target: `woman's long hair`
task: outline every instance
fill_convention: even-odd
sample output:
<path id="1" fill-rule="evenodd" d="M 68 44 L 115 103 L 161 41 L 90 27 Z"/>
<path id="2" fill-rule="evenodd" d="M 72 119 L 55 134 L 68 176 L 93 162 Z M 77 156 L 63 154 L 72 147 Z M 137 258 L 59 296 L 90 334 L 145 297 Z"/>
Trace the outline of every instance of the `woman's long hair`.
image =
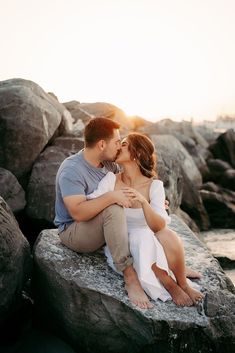
<path id="1" fill-rule="evenodd" d="M 130 154 L 132 160 L 135 160 L 140 169 L 141 173 L 145 176 L 149 178 L 153 177 L 157 177 L 157 169 L 156 171 L 157 157 L 154 145 L 152 141 L 147 136 L 140 133 L 133 132 L 135 133 L 130 133 L 127 135 L 128 147 Z"/>

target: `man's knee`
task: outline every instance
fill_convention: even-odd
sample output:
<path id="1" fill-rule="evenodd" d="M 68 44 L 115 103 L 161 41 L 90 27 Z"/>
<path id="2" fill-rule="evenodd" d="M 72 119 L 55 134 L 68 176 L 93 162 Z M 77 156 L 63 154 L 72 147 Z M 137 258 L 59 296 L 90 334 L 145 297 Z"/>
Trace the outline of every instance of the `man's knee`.
<path id="1" fill-rule="evenodd" d="M 112 204 L 114 205 L 111 205 L 106 208 L 102 211 L 104 217 L 105 216 L 113 216 L 117 219 L 119 218 L 123 218 L 125 216 L 124 209 L 123 207 L 116 204 Z"/>

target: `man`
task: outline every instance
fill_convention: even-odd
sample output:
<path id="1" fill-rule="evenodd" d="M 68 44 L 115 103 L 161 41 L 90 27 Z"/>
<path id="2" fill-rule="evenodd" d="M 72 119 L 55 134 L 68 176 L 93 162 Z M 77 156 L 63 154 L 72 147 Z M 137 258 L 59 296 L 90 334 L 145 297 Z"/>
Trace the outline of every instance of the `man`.
<path id="1" fill-rule="evenodd" d="M 114 162 L 121 146 L 120 141 L 119 129 L 120 125 L 118 123 L 106 118 L 98 117 L 90 120 L 84 130 L 85 148 L 76 154 L 65 159 L 61 165 L 57 173 L 56 182 L 55 225 L 58 226 L 60 239 L 64 245 L 77 252 L 94 252 L 106 243 L 110 249 L 116 268 L 123 272 L 126 290 L 132 303 L 144 309 L 152 307 L 140 284 L 136 273 L 133 267 L 133 261 L 129 251 L 128 240 L 128 235 L 125 215 L 123 207 L 130 207 L 130 200 L 123 190 L 110 191 L 94 200 L 86 200 L 86 195 L 93 192 L 97 187 L 100 180 L 106 175 L 108 171 L 118 172 L 118 167 Z"/>

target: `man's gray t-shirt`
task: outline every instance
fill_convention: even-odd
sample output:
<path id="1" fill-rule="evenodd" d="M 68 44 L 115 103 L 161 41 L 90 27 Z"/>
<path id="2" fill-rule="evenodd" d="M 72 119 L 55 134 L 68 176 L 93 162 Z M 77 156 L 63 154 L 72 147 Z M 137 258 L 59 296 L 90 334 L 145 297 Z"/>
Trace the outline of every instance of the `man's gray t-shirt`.
<path id="1" fill-rule="evenodd" d="M 67 196 L 76 195 L 86 195 L 92 193 L 97 187 L 101 179 L 110 171 L 117 173 L 118 171 L 118 167 L 116 163 L 110 162 L 104 162 L 102 168 L 97 168 L 88 163 L 84 158 L 83 150 L 78 152 L 78 153 L 67 158 L 63 161 L 57 173 L 56 180 L 56 190 L 55 213 L 55 218 L 54 223 L 58 228 L 60 232 L 64 230 L 65 226 L 75 222 L 69 214 L 65 206 L 63 201 L 63 197 Z"/>

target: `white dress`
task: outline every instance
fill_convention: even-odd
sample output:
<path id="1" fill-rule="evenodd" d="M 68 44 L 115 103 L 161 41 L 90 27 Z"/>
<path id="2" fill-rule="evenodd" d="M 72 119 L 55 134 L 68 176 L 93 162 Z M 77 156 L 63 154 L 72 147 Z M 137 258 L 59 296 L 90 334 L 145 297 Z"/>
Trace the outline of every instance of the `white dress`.
<path id="1" fill-rule="evenodd" d="M 142 208 L 125 208 L 129 240 L 130 251 L 133 258 L 133 266 L 136 271 L 142 287 L 149 296 L 154 300 L 160 299 L 164 301 L 172 299 L 171 296 L 154 274 L 151 268 L 152 264 L 156 263 L 158 267 L 164 270 L 174 278 L 173 275 L 169 269 L 164 249 L 153 232 L 147 224 L 145 218 Z M 162 181 L 154 179 L 151 185 L 149 194 L 151 207 L 164 219 L 168 225 L 171 220 L 165 209 L 165 194 Z M 106 192 L 114 190 L 116 179 L 116 175 L 109 171 L 108 173 L 100 182 L 97 189 L 91 194 L 87 195 L 87 199 L 91 199 L 100 196 Z M 109 248 L 105 245 L 105 253 L 109 265 L 117 272 L 123 274 L 115 268 Z"/>

